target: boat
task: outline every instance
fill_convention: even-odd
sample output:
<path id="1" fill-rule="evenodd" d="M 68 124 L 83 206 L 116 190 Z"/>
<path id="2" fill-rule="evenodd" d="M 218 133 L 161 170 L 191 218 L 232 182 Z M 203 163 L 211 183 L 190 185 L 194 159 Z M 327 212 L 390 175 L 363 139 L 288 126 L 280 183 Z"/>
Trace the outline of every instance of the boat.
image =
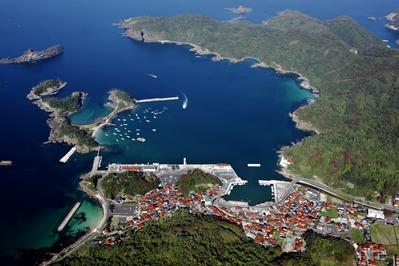
<path id="1" fill-rule="evenodd" d="M 150 120 L 144 120 L 148 123 L 150 123 Z"/>
<path id="2" fill-rule="evenodd" d="M 106 132 L 105 135 L 105 136 L 109 136 Z"/>
<path id="3" fill-rule="evenodd" d="M 119 139 L 116 139 L 117 142 L 119 142 Z"/>
<path id="4" fill-rule="evenodd" d="M 136 141 L 145 142 L 146 140 L 146 139 L 141 137 L 136 139 L 138 140 Z"/>
<path id="5" fill-rule="evenodd" d="M 141 135 L 139 134 L 141 133 L 136 133 L 137 136 Z"/>
<path id="6" fill-rule="evenodd" d="M 121 140 L 125 140 L 126 139 L 122 137 Z"/>
<path id="7" fill-rule="evenodd" d="M 156 132 L 156 129 L 152 129 L 153 132 Z"/>
<path id="8" fill-rule="evenodd" d="M 153 78 L 158 78 L 158 76 L 151 73 L 146 73 L 147 75 Z"/>
<path id="9" fill-rule="evenodd" d="M 188 105 L 188 100 L 187 96 L 183 93 L 182 93 L 184 97 L 184 100 L 182 106 L 183 109 L 186 109 Z"/>

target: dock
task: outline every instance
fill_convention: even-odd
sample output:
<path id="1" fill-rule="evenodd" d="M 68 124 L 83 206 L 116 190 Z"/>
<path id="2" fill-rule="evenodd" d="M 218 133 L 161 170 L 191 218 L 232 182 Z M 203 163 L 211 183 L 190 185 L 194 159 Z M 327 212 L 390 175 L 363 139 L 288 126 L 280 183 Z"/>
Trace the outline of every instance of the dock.
<path id="1" fill-rule="evenodd" d="M 79 208 L 81 204 L 81 202 L 76 202 L 75 204 L 68 214 L 64 219 L 57 229 L 58 232 L 62 231 L 69 222 L 73 216 Z"/>
<path id="2" fill-rule="evenodd" d="M 171 97 L 159 98 L 155 98 L 143 99 L 139 100 L 135 99 L 135 102 L 138 103 L 144 103 L 153 102 L 168 101 L 179 100 L 179 97 L 175 96 L 177 97 Z"/>
<path id="3" fill-rule="evenodd" d="M 62 163 L 66 163 L 69 159 L 75 152 L 77 150 L 75 146 L 71 148 L 59 161 Z"/>
<path id="4" fill-rule="evenodd" d="M 277 202 L 285 195 L 285 193 L 287 190 L 290 183 L 285 181 L 277 180 L 258 180 L 259 185 L 266 186 L 271 186 L 271 190 L 272 194 L 274 197 L 274 201 Z"/>

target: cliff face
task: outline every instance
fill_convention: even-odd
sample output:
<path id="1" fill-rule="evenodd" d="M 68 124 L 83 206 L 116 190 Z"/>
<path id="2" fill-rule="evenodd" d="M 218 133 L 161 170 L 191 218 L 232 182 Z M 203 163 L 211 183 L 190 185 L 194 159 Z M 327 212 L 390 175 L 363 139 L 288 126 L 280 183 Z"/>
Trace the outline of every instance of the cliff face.
<path id="1" fill-rule="evenodd" d="M 21 56 L 13 58 L 8 58 L 0 59 L 0 64 L 14 64 L 29 63 L 33 63 L 42 60 L 51 58 L 58 55 L 62 53 L 64 49 L 61 45 L 54 45 L 44 50 L 36 51 L 29 49 L 22 54 Z"/>

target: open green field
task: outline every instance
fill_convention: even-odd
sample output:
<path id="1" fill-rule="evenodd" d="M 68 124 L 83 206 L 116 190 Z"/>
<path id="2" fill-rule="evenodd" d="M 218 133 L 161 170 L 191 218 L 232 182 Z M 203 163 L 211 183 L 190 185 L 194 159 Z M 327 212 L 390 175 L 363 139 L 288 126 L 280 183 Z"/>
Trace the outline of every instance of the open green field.
<path id="1" fill-rule="evenodd" d="M 365 242 L 363 230 L 359 229 L 354 229 L 351 231 L 351 235 L 353 242 L 357 243 L 361 243 L 360 244 Z"/>
<path id="2" fill-rule="evenodd" d="M 338 211 L 336 207 L 334 207 L 321 213 L 322 216 L 324 216 L 332 218 L 337 218 L 338 216 Z"/>
<path id="3" fill-rule="evenodd" d="M 374 224 L 372 225 L 371 226 L 371 237 L 372 241 L 377 243 L 381 243 L 385 245 L 396 245 L 397 243 L 396 235 L 394 229 L 395 228 L 391 225 Z"/>

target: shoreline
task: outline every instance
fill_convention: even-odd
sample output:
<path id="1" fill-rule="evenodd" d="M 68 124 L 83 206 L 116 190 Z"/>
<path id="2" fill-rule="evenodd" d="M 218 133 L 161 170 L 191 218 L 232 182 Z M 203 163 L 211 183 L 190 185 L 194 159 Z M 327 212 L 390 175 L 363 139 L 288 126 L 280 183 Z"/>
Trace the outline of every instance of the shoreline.
<path id="1" fill-rule="evenodd" d="M 238 58 L 225 57 L 216 52 L 213 52 L 206 48 L 187 42 L 164 40 L 144 40 L 145 43 L 150 43 L 169 44 L 183 46 L 188 46 L 190 52 L 194 52 L 198 55 L 213 56 L 210 60 L 217 62 L 224 60 L 226 60 L 231 63 L 239 63 L 249 59 L 256 61 L 258 62 L 250 66 L 254 68 L 258 67 L 261 68 L 270 68 L 281 74 L 293 74 L 298 76 L 296 80 L 300 81 L 299 86 L 302 89 L 312 92 L 314 98 L 307 101 L 307 103 L 299 107 L 288 114 L 289 116 L 295 124 L 295 128 L 303 131 L 310 132 L 320 135 L 320 130 L 315 127 L 309 122 L 302 120 L 298 117 L 297 112 L 306 108 L 311 105 L 316 103 L 320 93 L 319 89 L 311 85 L 310 80 L 300 73 L 293 71 L 284 70 L 282 66 L 275 63 L 275 65 L 270 65 L 263 62 L 260 59 L 248 56 L 237 59 Z M 275 170 L 284 177 L 292 180 L 301 178 L 292 173 L 288 168 L 278 167 Z M 306 139 L 313 136 L 308 136 L 294 143 L 280 147 L 277 152 L 279 156 L 277 164 L 280 162 L 283 152 L 290 147 L 301 143 Z M 136 41 L 142 41 L 130 32 L 128 28 L 124 27 L 123 22 L 117 25 L 125 31 L 122 35 Z"/>
<path id="2" fill-rule="evenodd" d="M 310 91 L 315 98 L 308 100 L 306 104 L 301 106 L 295 110 L 288 114 L 291 118 L 294 123 L 296 128 L 300 130 L 309 132 L 313 132 L 318 135 L 320 134 L 320 130 L 315 127 L 309 122 L 302 120 L 298 117 L 297 112 L 317 102 L 318 97 L 319 99 L 320 92 L 317 88 L 312 86 L 309 79 L 308 79 L 300 73 L 294 71 L 290 71 L 284 70 L 282 66 L 277 64 L 273 65 L 269 65 L 257 58 L 248 56 L 237 59 L 238 58 L 225 57 L 216 52 L 213 52 L 208 49 L 192 43 L 186 42 L 175 41 L 165 40 L 152 40 L 146 41 L 144 38 L 144 43 L 152 43 L 169 44 L 183 46 L 190 46 L 189 51 L 197 54 L 198 55 L 213 56 L 210 60 L 217 62 L 224 60 L 226 60 L 231 63 L 239 63 L 249 59 L 256 61 L 258 62 L 250 66 L 256 69 L 256 67 L 263 68 L 270 68 L 278 73 L 283 74 L 293 74 L 298 76 L 296 79 L 300 81 L 299 86 L 302 89 Z M 128 28 L 123 27 L 123 22 L 117 25 L 126 32 L 121 35 L 137 41 L 141 40 L 130 32 L 129 32 Z M 294 144 L 294 145 L 298 144 L 300 141 Z"/>

